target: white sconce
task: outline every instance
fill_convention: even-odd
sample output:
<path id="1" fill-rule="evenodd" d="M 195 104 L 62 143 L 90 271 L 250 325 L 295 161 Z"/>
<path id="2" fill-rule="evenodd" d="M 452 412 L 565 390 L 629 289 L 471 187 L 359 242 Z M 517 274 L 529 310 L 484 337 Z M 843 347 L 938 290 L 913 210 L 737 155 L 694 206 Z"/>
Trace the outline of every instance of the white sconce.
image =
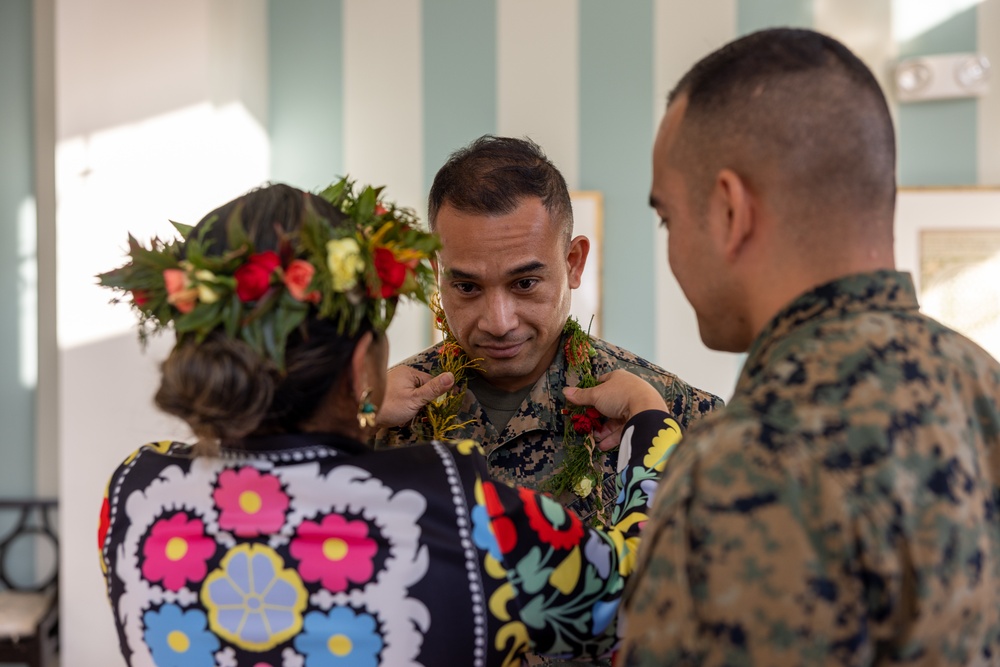
<path id="1" fill-rule="evenodd" d="M 989 92 L 989 77 L 991 66 L 989 60 L 985 56 L 973 53 L 953 54 L 917 57 L 900 61 L 895 67 L 894 74 L 897 97 L 900 102 L 912 102 L 941 99 L 974 97 L 983 95 Z"/>

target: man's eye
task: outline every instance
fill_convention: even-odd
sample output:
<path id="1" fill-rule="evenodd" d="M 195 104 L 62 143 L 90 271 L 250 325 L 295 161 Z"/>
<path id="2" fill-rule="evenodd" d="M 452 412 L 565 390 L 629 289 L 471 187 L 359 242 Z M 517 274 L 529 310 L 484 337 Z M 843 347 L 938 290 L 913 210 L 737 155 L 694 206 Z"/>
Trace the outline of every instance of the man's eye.
<path id="1" fill-rule="evenodd" d="M 659 224 L 662 228 L 668 229 L 669 227 L 669 219 L 665 217 L 660 217 Z"/>
<path id="2" fill-rule="evenodd" d="M 476 289 L 475 285 L 471 283 L 454 283 L 453 286 L 455 289 L 464 294 L 469 294 L 473 293 Z"/>
<path id="3" fill-rule="evenodd" d="M 515 283 L 516 288 L 523 291 L 525 290 L 529 290 L 535 286 L 539 281 L 535 278 L 527 278 L 519 280 Z"/>

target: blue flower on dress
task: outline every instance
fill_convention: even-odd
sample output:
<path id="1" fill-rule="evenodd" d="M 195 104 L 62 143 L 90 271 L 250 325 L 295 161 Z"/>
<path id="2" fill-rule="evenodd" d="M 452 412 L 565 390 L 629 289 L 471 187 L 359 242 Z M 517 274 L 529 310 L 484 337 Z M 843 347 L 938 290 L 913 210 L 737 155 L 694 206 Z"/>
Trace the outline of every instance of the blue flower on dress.
<path id="1" fill-rule="evenodd" d="M 601 579 L 606 580 L 611 569 L 611 547 L 604 535 L 592 530 L 584 549 L 584 553 L 587 561 L 595 567 Z"/>
<path id="2" fill-rule="evenodd" d="M 185 611 L 175 604 L 165 604 L 157 610 L 148 610 L 143 614 L 144 640 L 150 650 L 157 667 L 211 667 L 215 665 L 214 652 L 218 650 L 220 645 L 218 638 L 207 629 L 207 619 L 202 611 L 193 609 Z"/>
<path id="3" fill-rule="evenodd" d="M 619 607 L 620 602 L 620 598 L 610 602 L 600 601 L 596 602 L 592 609 L 592 634 L 598 635 L 604 632 L 614 618 Z"/>
<path id="4" fill-rule="evenodd" d="M 658 479 L 651 479 L 640 482 L 640 489 L 646 494 L 648 499 L 646 505 L 648 508 L 652 508 L 655 496 L 658 486 Z"/>
<path id="5" fill-rule="evenodd" d="M 295 649 L 305 656 L 305 667 L 378 667 L 380 653 L 384 645 L 374 617 L 364 612 L 356 612 L 348 607 L 334 607 L 329 613 L 311 612 L 305 616 L 303 632 L 293 640 Z"/>
<path id="6" fill-rule="evenodd" d="M 471 511 L 471 516 L 473 524 L 472 538 L 477 547 L 484 550 L 488 550 L 495 560 L 500 562 L 502 556 L 498 542 L 490 527 L 490 522 L 487 509 L 485 505 L 476 504 Z"/>
<path id="7" fill-rule="evenodd" d="M 298 574 L 293 569 L 285 568 L 280 555 L 268 546 L 260 544 L 241 544 L 231 549 L 222 560 L 218 569 L 209 574 L 203 585 L 201 595 L 203 604 L 209 611 L 209 621 L 213 630 L 221 637 L 241 648 L 253 651 L 269 650 L 298 633 L 302 623 L 302 614 L 307 602 L 307 593 Z"/>

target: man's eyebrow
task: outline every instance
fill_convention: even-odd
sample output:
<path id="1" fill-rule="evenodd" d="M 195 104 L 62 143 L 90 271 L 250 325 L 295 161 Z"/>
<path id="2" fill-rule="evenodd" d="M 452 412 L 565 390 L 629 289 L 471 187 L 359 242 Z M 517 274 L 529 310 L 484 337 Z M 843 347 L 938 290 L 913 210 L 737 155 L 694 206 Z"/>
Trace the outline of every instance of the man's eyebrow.
<path id="1" fill-rule="evenodd" d="M 507 277 L 513 277 L 544 270 L 546 266 L 543 262 L 535 260 L 515 267 L 506 272 Z M 481 278 L 477 275 L 460 269 L 451 268 L 444 271 L 445 276 L 449 279 L 477 282 Z"/>
<path id="2" fill-rule="evenodd" d="M 447 278 L 454 279 L 472 281 L 476 281 L 478 277 L 474 274 L 463 271 L 459 269 L 452 269 L 448 268 L 444 272 Z"/>
<path id="3" fill-rule="evenodd" d="M 654 209 L 658 209 L 659 202 L 655 196 L 651 194 L 649 196 L 649 206 Z"/>
<path id="4" fill-rule="evenodd" d="M 546 269 L 545 263 L 536 260 L 523 264 L 508 271 L 507 274 L 510 277 L 536 272 Z"/>

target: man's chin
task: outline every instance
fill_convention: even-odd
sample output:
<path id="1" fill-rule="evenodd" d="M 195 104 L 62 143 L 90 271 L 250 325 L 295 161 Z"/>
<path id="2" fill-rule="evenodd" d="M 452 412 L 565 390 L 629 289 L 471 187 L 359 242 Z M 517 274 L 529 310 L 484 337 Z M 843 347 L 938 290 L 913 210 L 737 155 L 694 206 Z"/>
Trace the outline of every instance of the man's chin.
<path id="1" fill-rule="evenodd" d="M 485 359 L 479 362 L 480 369 L 479 373 L 486 381 L 500 388 L 507 389 L 514 385 L 523 386 L 534 381 L 530 378 L 532 369 L 527 368 L 528 364 L 519 359 L 503 360 Z"/>

